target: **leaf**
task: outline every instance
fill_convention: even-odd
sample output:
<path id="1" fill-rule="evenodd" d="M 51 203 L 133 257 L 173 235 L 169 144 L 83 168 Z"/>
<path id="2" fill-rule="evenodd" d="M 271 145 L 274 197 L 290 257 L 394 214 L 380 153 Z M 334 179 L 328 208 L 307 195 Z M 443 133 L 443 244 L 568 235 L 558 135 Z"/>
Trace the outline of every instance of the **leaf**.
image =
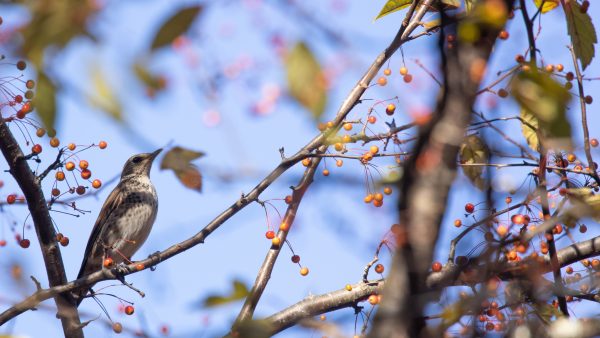
<path id="1" fill-rule="evenodd" d="M 194 6 L 183 9 L 173 15 L 165 22 L 163 24 L 156 34 L 151 45 L 151 50 L 155 50 L 170 44 L 178 37 L 188 31 L 194 21 L 202 10 L 203 6 L 197 5 L 199 6 Z"/>
<path id="2" fill-rule="evenodd" d="M 486 144 L 476 135 L 468 135 L 465 139 L 460 148 L 459 157 L 460 163 L 465 164 L 484 164 L 489 162 L 489 150 Z M 484 171 L 484 166 L 463 166 L 462 169 L 465 174 L 475 186 L 482 190 L 486 187 L 486 183 L 482 175 Z"/>
<path id="3" fill-rule="evenodd" d="M 582 13 L 580 6 L 576 1 L 569 1 L 565 3 L 564 9 L 566 17 L 568 32 L 570 36 L 576 57 L 580 60 L 583 70 L 590 64 L 595 54 L 595 45 L 597 42 L 597 37 L 592 20 L 588 13 Z"/>
<path id="4" fill-rule="evenodd" d="M 543 1 L 543 5 L 541 9 L 541 14 L 546 13 L 556 8 L 560 4 L 560 0 L 534 0 L 534 1 L 536 8 L 540 8 L 541 7 Z"/>
<path id="5" fill-rule="evenodd" d="M 326 82 L 320 64 L 308 47 L 303 42 L 299 42 L 294 46 L 285 59 L 285 63 L 289 93 L 292 97 L 311 112 L 314 119 L 318 120 L 324 112 L 327 98 Z"/>
<path id="6" fill-rule="evenodd" d="M 206 155 L 202 152 L 191 150 L 177 146 L 173 148 L 165 154 L 160 165 L 161 170 L 169 169 L 174 171 L 175 174 L 183 185 L 189 188 L 200 192 L 202 189 L 202 177 L 200 172 L 195 165 L 190 162 Z"/>
<path id="7" fill-rule="evenodd" d="M 133 67 L 135 74 L 141 82 L 143 82 L 146 87 L 155 90 L 162 90 L 165 86 L 165 82 L 163 77 L 154 74 L 149 71 L 145 66 L 140 63 L 135 63 Z"/>
<path id="8" fill-rule="evenodd" d="M 233 290 L 229 294 L 221 295 L 211 295 L 207 297 L 203 300 L 203 307 L 212 307 L 226 304 L 240 300 L 245 298 L 250 294 L 248 287 L 242 282 L 238 280 L 234 280 L 232 284 Z"/>
<path id="9" fill-rule="evenodd" d="M 538 121 L 538 134 L 543 137 L 543 144 L 545 148 L 556 148 L 567 149 L 571 147 L 571 127 L 566 115 L 566 108 L 571 96 L 567 89 L 553 79 L 548 74 L 541 72 L 529 71 L 527 72 L 522 72 L 513 79 L 511 91 L 515 98 L 524 110 L 533 115 Z"/>
<path id="10" fill-rule="evenodd" d="M 375 19 L 376 20 L 391 13 L 398 11 L 409 6 L 412 2 L 412 0 L 388 0 Z"/>
<path id="11" fill-rule="evenodd" d="M 93 95 L 88 95 L 88 100 L 90 104 L 100 109 L 119 122 L 123 122 L 122 108 L 117 96 L 107 81 L 100 67 L 94 67 L 92 73 Z"/>
<path id="12" fill-rule="evenodd" d="M 524 136 L 529 147 L 535 151 L 539 151 L 539 140 L 537 134 L 537 130 L 539 125 L 536 117 L 525 109 L 521 109 L 520 117 L 524 122 L 521 123 L 521 128 L 523 136 Z"/>
<path id="13" fill-rule="evenodd" d="M 33 106 L 45 127 L 49 130 L 54 130 L 54 126 L 56 118 L 56 88 L 53 82 L 49 79 L 45 73 L 39 72 L 37 80 L 37 87 L 35 95 L 32 101 Z"/>

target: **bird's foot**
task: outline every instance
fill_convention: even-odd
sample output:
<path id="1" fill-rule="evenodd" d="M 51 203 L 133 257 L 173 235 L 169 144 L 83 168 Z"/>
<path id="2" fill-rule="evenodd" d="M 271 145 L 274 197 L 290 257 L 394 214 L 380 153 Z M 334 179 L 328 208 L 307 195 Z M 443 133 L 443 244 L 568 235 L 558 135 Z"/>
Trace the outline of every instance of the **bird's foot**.
<path id="1" fill-rule="evenodd" d="M 113 271 L 119 280 L 124 279 L 124 276 L 127 274 L 131 272 L 128 267 L 124 262 L 121 262 L 113 268 Z"/>
<path id="2" fill-rule="evenodd" d="M 156 265 L 160 263 L 162 260 L 160 255 L 160 251 L 156 251 L 148 256 L 148 258 L 152 259 L 153 263 L 151 267 L 150 268 L 151 271 L 155 271 L 156 269 Z M 156 263 L 154 262 L 156 259 Z"/>

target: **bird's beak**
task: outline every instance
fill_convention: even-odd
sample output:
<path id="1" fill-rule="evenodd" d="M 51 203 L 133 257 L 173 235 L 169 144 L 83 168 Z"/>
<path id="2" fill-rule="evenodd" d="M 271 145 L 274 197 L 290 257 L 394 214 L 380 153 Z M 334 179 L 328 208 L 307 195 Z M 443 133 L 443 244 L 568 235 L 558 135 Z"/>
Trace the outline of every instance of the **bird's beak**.
<path id="1" fill-rule="evenodd" d="M 153 160 L 155 159 L 162 150 L 162 148 L 160 148 L 150 154 L 150 158 Z"/>

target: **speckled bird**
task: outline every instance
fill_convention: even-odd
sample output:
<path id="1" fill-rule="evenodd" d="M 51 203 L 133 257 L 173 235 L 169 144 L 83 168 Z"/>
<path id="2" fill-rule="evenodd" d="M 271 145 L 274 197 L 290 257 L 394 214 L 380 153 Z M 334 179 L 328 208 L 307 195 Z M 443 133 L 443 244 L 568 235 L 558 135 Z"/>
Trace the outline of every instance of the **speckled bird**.
<path id="1" fill-rule="evenodd" d="M 135 155 L 129 158 L 125 164 L 118 184 L 108 197 L 101 209 L 92 231 L 86 247 L 82 264 L 77 279 L 101 270 L 105 259 L 110 258 L 117 264 L 130 262 L 133 255 L 145 242 L 151 230 L 157 214 L 158 200 L 156 192 L 149 175 L 153 162 L 162 149 L 153 152 Z M 79 305 L 92 286 L 78 291 L 77 305 Z"/>

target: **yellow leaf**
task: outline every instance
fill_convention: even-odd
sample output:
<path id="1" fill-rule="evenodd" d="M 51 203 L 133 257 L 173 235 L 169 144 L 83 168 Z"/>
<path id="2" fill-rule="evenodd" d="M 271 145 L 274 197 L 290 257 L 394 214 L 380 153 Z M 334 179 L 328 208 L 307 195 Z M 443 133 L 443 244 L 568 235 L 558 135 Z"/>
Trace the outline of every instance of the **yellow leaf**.
<path id="1" fill-rule="evenodd" d="M 94 67 L 92 74 L 93 94 L 88 96 L 89 102 L 94 106 L 102 110 L 117 121 L 122 122 L 123 120 L 121 105 L 113 90 L 108 83 L 100 67 Z"/>
<path id="2" fill-rule="evenodd" d="M 534 1 L 536 8 L 540 8 L 540 5 L 542 5 L 542 1 L 544 1 L 544 3 L 541 9 L 541 13 L 546 13 L 556 8 L 560 4 L 560 0 L 534 0 Z"/>
<path id="3" fill-rule="evenodd" d="M 326 82 L 320 64 L 306 44 L 299 42 L 294 46 L 285 59 L 285 63 L 289 94 L 299 103 L 311 112 L 315 120 L 318 120 L 324 112 L 327 98 Z"/>
<path id="4" fill-rule="evenodd" d="M 488 162 L 489 158 L 489 151 L 487 146 L 477 135 L 470 135 L 465 138 L 465 140 L 461 146 L 459 154 L 459 159 L 462 164 L 484 164 Z M 470 179 L 472 183 L 480 189 L 485 189 L 485 181 L 482 175 L 484 171 L 484 166 L 463 166 L 462 169 L 466 176 Z"/>

